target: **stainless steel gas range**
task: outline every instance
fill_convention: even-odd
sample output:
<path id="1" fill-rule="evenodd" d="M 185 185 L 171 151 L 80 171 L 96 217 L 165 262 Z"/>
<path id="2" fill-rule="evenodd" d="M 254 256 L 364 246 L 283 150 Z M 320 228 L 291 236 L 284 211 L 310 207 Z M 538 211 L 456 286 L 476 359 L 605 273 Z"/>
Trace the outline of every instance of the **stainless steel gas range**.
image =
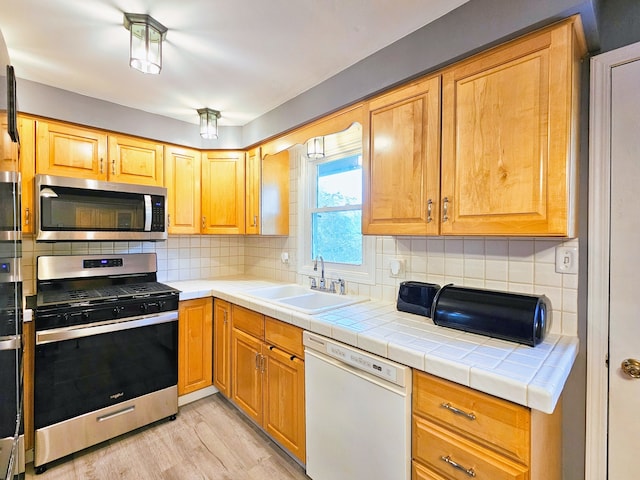
<path id="1" fill-rule="evenodd" d="M 177 396 L 178 291 L 157 281 L 155 254 L 117 254 L 107 255 L 40 256 L 37 260 L 37 303 L 34 313 L 36 336 L 34 398 L 35 447 L 34 464 L 38 473 L 44 471 L 47 463 L 77 451 L 164 418 L 174 419 L 178 409 Z"/>

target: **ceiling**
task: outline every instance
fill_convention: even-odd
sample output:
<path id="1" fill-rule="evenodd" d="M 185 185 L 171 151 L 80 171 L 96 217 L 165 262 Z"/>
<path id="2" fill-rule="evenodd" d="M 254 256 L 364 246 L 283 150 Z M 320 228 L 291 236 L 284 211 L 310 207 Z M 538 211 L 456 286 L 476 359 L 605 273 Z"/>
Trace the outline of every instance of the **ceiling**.
<path id="1" fill-rule="evenodd" d="M 82 0 L 0 0 L 0 27 L 18 77 L 84 95 L 191 123 L 198 123 L 196 108 L 208 107 L 222 111 L 220 125 L 242 126 L 386 46 L 440 17 L 469 0 Z M 123 12 L 149 14 L 169 29 L 163 47 L 163 66 L 160 75 L 146 75 L 128 67 L 129 32 L 123 26 Z"/>

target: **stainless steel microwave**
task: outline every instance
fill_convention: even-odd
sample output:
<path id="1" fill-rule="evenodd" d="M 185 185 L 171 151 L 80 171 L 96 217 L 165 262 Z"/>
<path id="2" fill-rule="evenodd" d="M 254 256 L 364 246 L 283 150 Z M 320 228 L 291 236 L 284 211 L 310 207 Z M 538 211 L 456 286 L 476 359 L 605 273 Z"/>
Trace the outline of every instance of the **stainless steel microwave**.
<path id="1" fill-rule="evenodd" d="M 0 242 L 7 241 L 21 241 L 21 236 L 20 201 L 21 197 L 20 192 L 21 186 L 20 173 L 11 171 L 0 171 Z"/>
<path id="2" fill-rule="evenodd" d="M 46 175 L 37 175 L 35 179 L 37 241 L 127 241 L 131 240 L 148 241 L 167 240 L 167 190 L 163 187 L 148 186 Z"/>

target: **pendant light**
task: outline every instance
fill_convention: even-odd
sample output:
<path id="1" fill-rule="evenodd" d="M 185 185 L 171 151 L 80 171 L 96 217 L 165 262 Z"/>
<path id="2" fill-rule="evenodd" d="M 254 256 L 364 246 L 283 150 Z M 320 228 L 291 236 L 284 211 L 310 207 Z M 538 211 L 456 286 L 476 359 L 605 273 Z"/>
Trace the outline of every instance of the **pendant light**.
<path id="1" fill-rule="evenodd" d="M 130 31 L 130 66 L 144 73 L 155 74 L 159 74 L 162 67 L 162 42 L 166 36 L 167 28 L 154 19 L 150 16 L 145 14 L 140 14 L 124 13 L 124 25 L 126 29 Z"/>
<path id="2" fill-rule="evenodd" d="M 219 111 L 208 108 L 197 109 L 200 119 L 200 134 L 202 138 L 209 139 L 218 139 L 218 124 L 217 120 L 221 115 Z"/>
<path id="3" fill-rule="evenodd" d="M 307 158 L 317 159 L 324 158 L 325 155 L 324 150 L 324 137 L 315 137 L 311 139 L 307 142 Z"/>

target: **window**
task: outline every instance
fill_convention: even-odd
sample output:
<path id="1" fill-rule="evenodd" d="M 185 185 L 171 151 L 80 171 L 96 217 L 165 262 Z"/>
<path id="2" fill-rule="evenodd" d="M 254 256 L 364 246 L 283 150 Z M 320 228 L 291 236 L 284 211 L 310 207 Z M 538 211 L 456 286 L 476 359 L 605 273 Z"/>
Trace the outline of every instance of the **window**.
<path id="1" fill-rule="evenodd" d="M 348 130 L 325 138 L 325 157 L 320 159 L 309 159 L 301 151 L 299 155 L 301 168 L 300 183 L 298 250 L 301 254 L 299 273 L 316 276 L 320 273 L 312 270 L 314 259 L 321 255 L 325 263 L 325 277 L 330 278 L 341 278 L 362 283 L 374 283 L 374 273 L 375 261 L 373 239 L 363 236 L 361 232 L 362 208 L 362 171 L 361 126 L 356 124 Z"/>

